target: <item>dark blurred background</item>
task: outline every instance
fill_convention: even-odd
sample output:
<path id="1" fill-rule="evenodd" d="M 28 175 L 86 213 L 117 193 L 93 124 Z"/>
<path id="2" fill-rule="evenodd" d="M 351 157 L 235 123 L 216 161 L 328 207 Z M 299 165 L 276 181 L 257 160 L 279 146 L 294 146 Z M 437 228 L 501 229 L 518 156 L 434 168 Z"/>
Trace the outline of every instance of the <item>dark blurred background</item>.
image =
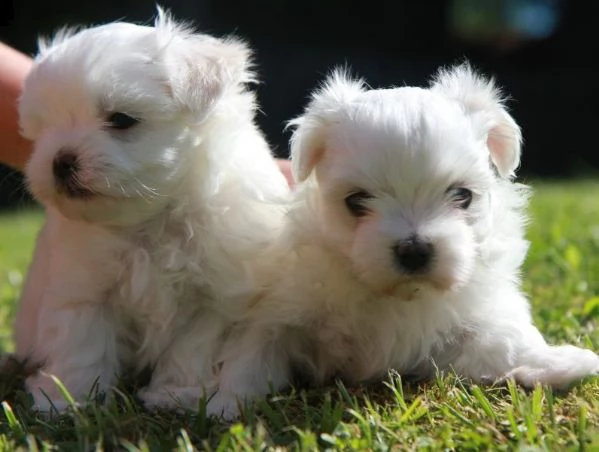
<path id="1" fill-rule="evenodd" d="M 525 143 L 521 174 L 527 177 L 566 177 L 595 175 L 599 166 L 599 80 L 597 66 L 599 62 L 599 0 L 408 0 L 356 2 L 337 0 L 174 0 L 160 3 L 180 19 L 192 20 L 201 31 L 220 36 L 232 33 L 245 38 L 256 51 L 256 62 L 262 84 L 257 88 L 262 112 L 258 120 L 278 156 L 287 156 L 288 134 L 283 131 L 285 121 L 301 113 L 310 92 L 334 66 L 348 64 L 372 86 L 424 85 L 438 67 L 468 59 L 484 73 L 494 76 L 512 98 L 509 105 L 513 115 L 523 129 Z M 0 0 L 9 25 L 0 26 L 0 39 L 29 54 L 35 53 L 37 34 L 47 35 L 64 24 L 98 24 L 118 19 L 150 24 L 155 13 L 155 2 L 141 0 L 106 0 L 95 3 L 72 0 Z M 0 206 L 23 199 L 20 176 L 0 167 Z"/>

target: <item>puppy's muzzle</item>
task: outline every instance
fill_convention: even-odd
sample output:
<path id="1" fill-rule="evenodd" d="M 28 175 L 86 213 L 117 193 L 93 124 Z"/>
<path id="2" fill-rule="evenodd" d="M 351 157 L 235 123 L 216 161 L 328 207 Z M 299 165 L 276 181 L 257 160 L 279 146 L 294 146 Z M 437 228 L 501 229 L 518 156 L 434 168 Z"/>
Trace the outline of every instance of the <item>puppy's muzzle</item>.
<path id="1" fill-rule="evenodd" d="M 70 197 L 78 198 L 90 196 L 92 193 L 81 184 L 78 175 L 80 168 L 80 162 L 74 151 L 69 149 L 61 149 L 54 158 L 52 168 L 55 183 L 58 190 Z"/>
<path id="2" fill-rule="evenodd" d="M 394 259 L 397 266 L 401 271 L 407 274 L 417 274 L 426 272 L 430 267 L 433 259 L 434 251 L 433 245 L 420 239 L 419 237 L 413 236 L 398 243 L 393 247 Z"/>

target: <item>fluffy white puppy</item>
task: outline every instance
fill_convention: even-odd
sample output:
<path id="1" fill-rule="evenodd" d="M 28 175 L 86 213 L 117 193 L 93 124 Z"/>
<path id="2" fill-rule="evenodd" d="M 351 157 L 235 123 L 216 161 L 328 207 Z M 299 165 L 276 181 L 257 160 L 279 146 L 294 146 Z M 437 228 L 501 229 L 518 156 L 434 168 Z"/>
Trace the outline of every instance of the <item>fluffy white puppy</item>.
<path id="1" fill-rule="evenodd" d="M 313 97 L 304 115 L 292 123 L 297 127 L 292 142 L 293 167 L 299 184 L 280 246 L 277 266 L 281 271 L 226 347 L 219 391 L 209 403 L 209 413 L 231 417 L 237 413 L 237 401 L 283 387 L 297 369 L 318 384 L 336 376 L 352 383 L 383 378 L 391 367 L 405 375 L 427 378 L 438 369 L 454 369 L 459 375 L 486 383 L 509 377 L 526 386 L 542 383 L 560 388 L 599 370 L 599 355 L 570 345 L 549 346 L 532 323 L 528 303 L 519 288 L 519 270 L 528 248 L 524 236 L 526 190 L 511 180 L 520 158 L 521 130 L 506 111 L 496 87 L 465 65 L 441 72 L 428 89 L 409 87 L 373 90 L 337 71 Z"/>
<path id="2" fill-rule="evenodd" d="M 46 207 L 47 215 L 21 301 L 16 326 L 17 355 L 40 364 L 43 371 L 25 381 L 40 410 L 66 407 L 57 387 L 47 374 L 58 377 L 77 400 L 85 400 L 94 385 L 105 393 L 123 368 L 153 366 L 152 381 L 140 394 L 146 405 L 166 407 L 180 403 L 191 410 L 214 381 L 214 357 L 229 322 L 236 319 L 254 285 L 252 263 L 279 227 L 283 212 L 279 203 L 289 189 L 254 121 L 255 97 L 244 86 L 253 79 L 249 67 L 249 51 L 242 42 L 197 34 L 160 12 L 154 28 L 119 22 L 75 32 L 62 32 L 42 48 L 26 81 L 20 104 L 22 134 L 36 143 L 25 173 L 32 193 Z"/>

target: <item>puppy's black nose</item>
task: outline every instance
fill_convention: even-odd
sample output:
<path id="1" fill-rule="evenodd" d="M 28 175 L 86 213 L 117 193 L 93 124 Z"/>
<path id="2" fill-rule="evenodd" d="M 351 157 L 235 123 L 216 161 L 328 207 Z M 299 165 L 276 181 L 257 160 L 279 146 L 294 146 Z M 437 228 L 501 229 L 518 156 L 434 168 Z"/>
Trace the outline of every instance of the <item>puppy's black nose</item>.
<path id="1" fill-rule="evenodd" d="M 66 149 L 61 149 L 55 157 L 53 163 L 53 173 L 56 181 L 60 184 L 67 184 L 72 180 L 79 169 L 78 159 L 76 155 L 73 151 Z"/>
<path id="2" fill-rule="evenodd" d="M 393 248 L 394 257 L 397 265 L 399 266 L 401 270 L 409 274 L 423 272 L 429 267 L 432 260 L 434 250 L 432 244 L 424 241 L 416 237 L 412 237 L 401 241 Z"/>

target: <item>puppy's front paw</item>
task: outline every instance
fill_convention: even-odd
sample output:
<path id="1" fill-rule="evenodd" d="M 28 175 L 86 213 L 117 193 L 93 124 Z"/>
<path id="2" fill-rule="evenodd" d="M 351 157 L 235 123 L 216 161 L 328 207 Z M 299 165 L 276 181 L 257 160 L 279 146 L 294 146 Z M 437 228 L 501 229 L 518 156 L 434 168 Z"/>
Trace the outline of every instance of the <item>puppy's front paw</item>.
<path id="1" fill-rule="evenodd" d="M 208 401 L 207 408 L 207 416 L 213 416 L 226 421 L 231 421 L 237 419 L 240 415 L 240 403 L 241 403 L 235 395 L 230 393 L 224 393 L 219 391 Z"/>
<path id="2" fill-rule="evenodd" d="M 43 414 L 48 414 L 53 411 L 59 413 L 63 413 L 69 408 L 70 404 L 63 396 L 59 388 L 53 379 L 48 375 L 41 372 L 33 376 L 27 378 L 25 384 L 27 391 L 32 395 L 34 402 L 33 409 Z"/>
<path id="3" fill-rule="evenodd" d="M 138 392 L 138 396 L 143 403 L 146 409 L 151 410 L 161 409 L 174 410 L 178 412 L 190 411 L 197 412 L 201 401 L 204 397 L 205 391 L 199 386 L 184 387 L 172 386 L 166 386 L 158 388 L 147 387 L 142 389 Z"/>
<path id="4" fill-rule="evenodd" d="M 531 387 L 537 384 L 542 384 L 550 386 L 556 389 L 566 389 L 586 377 L 599 375 L 599 356 L 590 350 L 568 345 L 556 347 L 549 347 L 545 357 L 545 362 L 542 366 L 537 363 L 525 364 L 514 369 L 507 374 L 505 378 L 512 378 L 520 384 L 527 387 Z"/>

